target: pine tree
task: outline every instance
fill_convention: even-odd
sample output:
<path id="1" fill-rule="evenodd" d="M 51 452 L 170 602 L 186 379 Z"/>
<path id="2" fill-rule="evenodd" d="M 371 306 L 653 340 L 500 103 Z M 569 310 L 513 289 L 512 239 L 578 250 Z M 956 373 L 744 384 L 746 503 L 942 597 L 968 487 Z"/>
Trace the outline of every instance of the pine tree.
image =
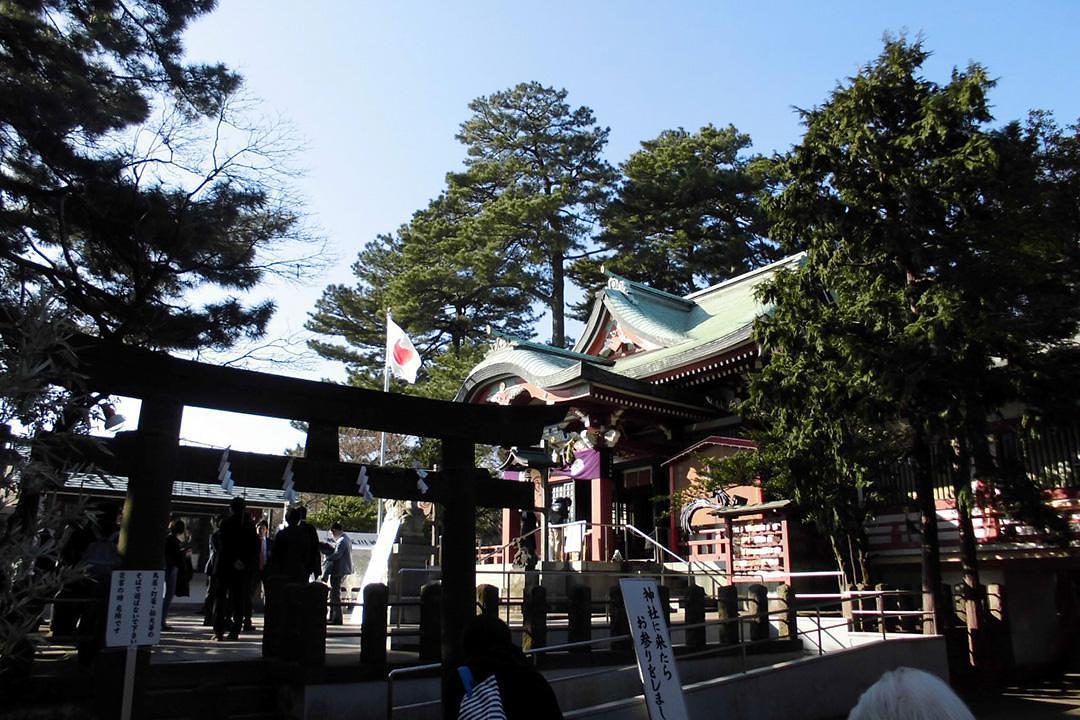
<path id="1" fill-rule="evenodd" d="M 603 230 L 597 241 L 606 250 L 604 259 L 585 259 L 574 266 L 574 278 L 582 285 L 597 285 L 601 278 L 600 264 L 621 275 L 675 294 L 687 294 L 778 259 L 778 248 L 765 237 L 766 225 L 759 198 L 766 188 L 765 163 L 750 153 L 751 138 L 732 126 L 718 129 L 710 124 L 693 133 L 681 129 L 664 131 L 657 138 L 640 143 L 642 148 L 621 165 L 622 178 L 616 196 L 602 213 Z"/>
<path id="2" fill-rule="evenodd" d="M 0 195 L 0 258 L 20 280 L 61 296 L 75 319 L 103 336 L 168 349 L 224 348 L 241 338 L 261 336 L 274 309 L 271 301 L 247 305 L 233 295 L 252 290 L 268 271 L 301 272 L 311 260 L 281 256 L 282 245 L 304 236 L 298 214 L 286 192 L 280 129 L 246 126 L 237 108 L 242 79 L 224 66 L 184 64 L 182 34 L 187 24 L 214 8 L 213 1 L 166 2 L 159 0 L 94 3 L 92 8 L 73 0 L 50 0 L 43 2 L 9 2 L 0 7 Z M 208 285 L 224 292 L 198 307 L 189 294 Z"/>
<path id="3" fill-rule="evenodd" d="M 598 215 L 606 203 L 614 172 L 602 157 L 609 130 L 597 126 L 593 113 L 587 106 L 573 109 L 566 103 L 567 92 L 532 82 L 474 100 L 469 107 L 474 115 L 462 124 L 458 138 L 467 148 L 466 171 L 449 176 L 449 192 L 475 208 L 475 215 L 469 225 L 469 242 L 498 248 L 500 254 L 516 259 L 524 279 L 522 286 L 552 314 L 552 345 L 565 346 L 565 298 L 568 264 L 594 251 L 590 243 Z"/>
<path id="4" fill-rule="evenodd" d="M 410 223 L 391 235 L 380 235 L 360 252 L 352 270 L 358 281 L 353 286 L 335 285 L 326 288 L 306 326 L 319 335 L 340 337 L 344 344 L 318 339 L 309 344 L 321 356 L 346 363 L 352 384 L 381 388 L 386 331 L 385 314 L 390 309 L 396 322 L 406 330 L 423 358 L 422 379 L 438 376 L 440 388 L 447 380 L 434 369 L 441 364 L 457 368 L 459 386 L 469 368 L 461 369 L 462 357 L 478 361 L 477 344 L 486 341 L 488 326 L 513 334 L 528 335 L 535 316 L 531 309 L 532 298 L 523 290 L 516 261 L 489 245 L 469 243 L 470 212 L 445 194 L 414 215 Z M 424 392 L 419 387 L 409 391 Z"/>

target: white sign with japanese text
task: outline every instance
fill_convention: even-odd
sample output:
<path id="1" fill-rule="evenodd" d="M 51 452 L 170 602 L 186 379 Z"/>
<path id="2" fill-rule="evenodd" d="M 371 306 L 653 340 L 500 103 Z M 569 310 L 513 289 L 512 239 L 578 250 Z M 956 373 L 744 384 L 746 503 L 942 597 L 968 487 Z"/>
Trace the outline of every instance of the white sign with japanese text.
<path id="1" fill-rule="evenodd" d="M 164 571 L 136 570 L 132 571 L 113 571 L 111 579 L 106 634 L 106 645 L 110 647 L 131 647 L 157 644 L 160 639 L 162 604 L 165 591 Z"/>
<path id="2" fill-rule="evenodd" d="M 648 709 L 651 720 L 688 720 L 683 692 L 672 649 L 661 598 L 655 581 L 643 579 L 620 579 L 620 585 Z"/>

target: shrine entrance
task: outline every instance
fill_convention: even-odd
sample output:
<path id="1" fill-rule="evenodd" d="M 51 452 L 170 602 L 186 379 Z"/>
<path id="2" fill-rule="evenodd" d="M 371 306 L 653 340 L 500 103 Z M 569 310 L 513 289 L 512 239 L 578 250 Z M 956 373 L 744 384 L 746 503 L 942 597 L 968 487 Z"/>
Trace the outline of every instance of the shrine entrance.
<path id="1" fill-rule="evenodd" d="M 79 369 L 88 390 L 142 399 L 138 428 L 105 442 L 105 453 L 89 458 L 104 471 L 129 477 L 120 542 L 123 570 L 153 570 L 163 567 L 165 532 L 171 509 L 172 486 L 175 480 L 216 484 L 221 451 L 179 445 L 181 421 L 185 405 L 306 422 L 309 428 L 303 458 L 230 451 L 231 477 L 239 487 L 280 488 L 287 463 L 292 463 L 294 490 L 333 495 L 357 495 L 362 475 L 373 497 L 438 502 L 443 526 L 441 541 L 442 611 L 441 626 L 443 666 L 451 669 L 461 662 L 460 639 L 464 625 L 475 613 L 475 537 L 476 507 L 534 508 L 532 485 L 491 479 L 488 472 L 474 467 L 475 444 L 528 447 L 540 441 L 544 427 L 562 421 L 566 409 L 555 406 L 508 407 L 447 402 L 205 364 L 79 335 L 69 342 L 79 358 Z M 442 447 L 439 469 L 431 471 L 346 463 L 339 461 L 338 434 L 342 426 L 440 439 Z M 443 692 L 444 702 L 453 702 L 453 693 Z M 452 677 L 444 672 L 444 690 Z"/>

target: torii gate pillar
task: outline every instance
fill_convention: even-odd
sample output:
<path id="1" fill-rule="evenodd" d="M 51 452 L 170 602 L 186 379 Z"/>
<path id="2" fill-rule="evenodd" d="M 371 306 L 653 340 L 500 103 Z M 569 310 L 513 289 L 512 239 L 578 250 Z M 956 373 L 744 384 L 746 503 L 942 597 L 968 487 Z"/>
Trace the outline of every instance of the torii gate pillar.
<path id="1" fill-rule="evenodd" d="M 464 627 L 475 614 L 475 564 L 476 560 L 475 539 L 476 534 L 475 489 L 471 475 L 474 471 L 474 444 L 460 440 L 442 439 L 442 472 L 446 473 L 455 490 L 444 498 L 443 506 L 442 565 L 442 656 L 444 669 L 442 683 L 443 717 L 449 719 L 456 718 L 460 697 L 456 668 L 462 664 L 461 638 Z"/>

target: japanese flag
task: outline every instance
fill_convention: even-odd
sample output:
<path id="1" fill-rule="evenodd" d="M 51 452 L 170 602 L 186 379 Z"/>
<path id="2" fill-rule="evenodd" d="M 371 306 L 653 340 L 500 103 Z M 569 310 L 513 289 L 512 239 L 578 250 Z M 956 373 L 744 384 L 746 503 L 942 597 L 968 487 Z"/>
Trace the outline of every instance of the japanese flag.
<path id="1" fill-rule="evenodd" d="M 420 357 L 412 343 L 403 330 L 387 315 L 387 324 L 386 362 L 393 374 L 411 384 L 416 382 L 416 376 L 421 364 Z"/>

